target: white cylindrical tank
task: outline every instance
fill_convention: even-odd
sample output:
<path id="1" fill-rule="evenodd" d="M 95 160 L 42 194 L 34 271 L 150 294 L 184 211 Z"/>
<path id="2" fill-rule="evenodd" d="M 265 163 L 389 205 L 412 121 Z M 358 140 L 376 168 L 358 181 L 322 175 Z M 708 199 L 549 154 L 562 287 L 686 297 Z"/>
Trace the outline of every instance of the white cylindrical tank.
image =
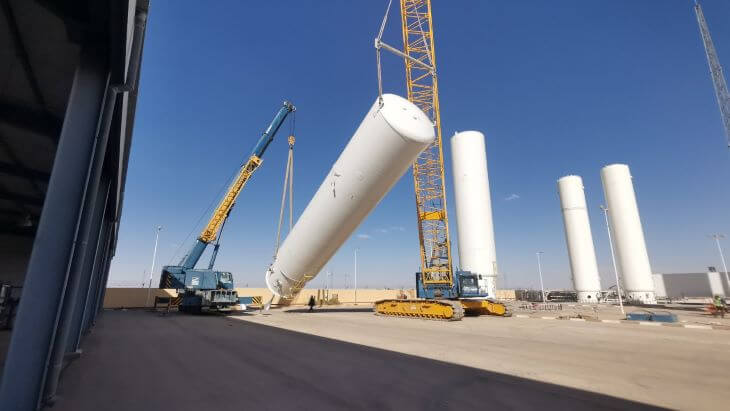
<path id="1" fill-rule="evenodd" d="M 655 297 L 660 298 L 666 298 L 668 297 L 664 280 L 663 274 L 652 274 L 653 284 L 654 282 Z"/>
<path id="2" fill-rule="evenodd" d="M 721 295 L 719 296 L 725 297 L 725 291 L 723 285 L 723 280 L 720 273 L 715 271 L 716 272 L 708 272 L 707 274 L 711 292 L 711 296 Z"/>
<path id="3" fill-rule="evenodd" d="M 480 292 L 495 298 L 496 289 L 497 264 L 487 164 L 485 137 L 480 131 L 466 131 L 455 134 L 451 139 L 452 165 L 454 185 L 460 268 L 478 275 L 478 285 Z"/>
<path id="4" fill-rule="evenodd" d="M 296 295 L 303 286 L 316 275 L 371 211 L 406 171 L 421 151 L 435 140 L 435 132 L 432 122 L 419 108 L 404 98 L 390 94 L 384 94 L 382 108 L 375 102 L 283 243 L 265 277 L 268 288 L 277 296 L 288 298 Z"/>
<path id="5" fill-rule="evenodd" d="M 597 263 L 585 198 L 584 187 L 580 176 L 570 175 L 558 179 L 558 188 L 562 212 L 573 283 L 577 294 L 578 301 L 584 303 L 597 303 L 601 294 L 601 288 Z"/>
<path id="6" fill-rule="evenodd" d="M 651 269 L 631 176 L 628 166 L 623 164 L 613 164 L 605 167 L 601 170 L 601 175 L 615 249 L 617 268 L 621 274 L 626 296 L 629 301 L 647 304 L 656 304 L 655 292 Z"/>

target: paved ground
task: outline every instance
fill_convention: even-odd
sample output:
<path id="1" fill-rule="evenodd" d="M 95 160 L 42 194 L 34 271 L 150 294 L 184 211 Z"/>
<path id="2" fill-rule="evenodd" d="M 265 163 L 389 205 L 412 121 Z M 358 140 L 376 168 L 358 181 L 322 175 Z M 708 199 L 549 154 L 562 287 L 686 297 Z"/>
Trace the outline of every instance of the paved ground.
<path id="1" fill-rule="evenodd" d="M 593 393 L 478 369 L 261 325 L 228 317 L 172 315 L 164 317 L 142 311 L 106 311 L 92 334 L 84 341 L 84 355 L 69 365 L 64 373 L 54 411 L 77 410 L 135 410 L 296 409 L 399 409 L 520 409 L 652 409 L 646 405 Z M 374 318 L 371 313 L 335 313 L 339 318 L 325 314 L 279 314 L 249 318 L 261 321 L 298 322 L 340 327 L 349 316 L 359 318 L 348 329 L 377 320 L 383 324 L 386 336 L 400 320 Z M 448 357 L 451 347 L 446 341 L 439 347 L 419 341 L 420 346 L 435 349 L 434 356 Z M 473 335 L 467 341 L 477 348 L 489 344 L 481 336 Z M 454 329 L 450 323 L 427 323 L 425 329 Z M 440 334 L 451 342 L 461 339 L 460 335 Z M 394 333 L 393 339 L 402 339 L 402 333 Z M 422 324 L 415 320 L 407 324 Z M 515 353 L 520 347 L 510 347 Z"/>
<path id="2" fill-rule="evenodd" d="M 335 310 L 308 313 L 300 308 L 287 311 L 273 310 L 270 315 L 251 315 L 233 317 L 250 322 L 274 326 L 340 340 L 453 363 L 498 373 L 585 390 L 676 409 L 715 409 L 720 402 L 726 400 L 730 389 L 730 331 L 647 326 L 636 324 L 620 324 L 536 319 L 530 318 L 468 317 L 459 322 L 448 322 L 378 317 L 369 312 L 348 310 L 342 312 Z"/>
<path id="3" fill-rule="evenodd" d="M 540 309 L 543 305 L 523 302 L 511 302 L 507 304 L 511 312 L 526 314 L 533 316 L 550 316 L 579 317 L 598 320 L 605 319 L 612 319 L 616 320 L 625 318 L 618 305 L 603 304 L 595 305 L 574 303 L 548 304 L 546 308 L 561 308 L 557 310 L 548 310 Z M 648 310 L 654 312 L 668 312 L 677 315 L 680 326 L 685 324 L 714 327 L 720 329 L 730 330 L 730 315 L 726 315 L 725 318 L 714 317 L 705 309 L 708 304 L 669 304 L 662 307 L 649 307 L 645 308 L 633 306 L 625 306 L 625 313 Z"/>

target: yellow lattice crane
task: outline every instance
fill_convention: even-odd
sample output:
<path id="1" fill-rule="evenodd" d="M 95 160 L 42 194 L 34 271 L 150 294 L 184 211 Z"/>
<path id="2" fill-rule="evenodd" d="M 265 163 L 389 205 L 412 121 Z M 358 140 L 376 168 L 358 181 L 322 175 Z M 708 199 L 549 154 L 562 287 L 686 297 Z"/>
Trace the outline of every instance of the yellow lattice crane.
<path id="1" fill-rule="evenodd" d="M 479 294 L 475 275 L 468 273 L 455 274 L 453 270 L 446 198 L 442 137 L 431 4 L 431 0 L 400 0 L 403 46 L 403 52 L 382 42 L 382 37 L 390 7 L 390 3 L 375 43 L 377 51 L 379 92 L 382 96 L 382 85 L 380 61 L 380 49 L 385 49 L 404 58 L 408 99 L 417 106 L 432 120 L 436 134 L 436 140 L 420 154 L 413 165 L 413 171 L 420 251 L 421 272 L 417 274 L 416 288 L 419 299 L 411 300 L 384 300 L 376 302 L 375 309 L 378 314 L 423 318 L 459 320 L 465 313 L 505 315 L 507 309 L 503 304 L 488 300 Z"/>
<path id="2" fill-rule="evenodd" d="M 438 92 L 438 80 L 435 73 L 436 67 L 430 0 L 400 0 L 404 54 L 410 58 L 404 58 L 408 99 L 416 105 L 433 120 L 437 138 L 428 148 L 421 153 L 413 165 L 413 172 L 420 247 L 422 280 L 424 284 L 444 284 L 453 285 L 451 250 L 446 202 L 441 127 Z M 420 61 L 426 65 L 416 64 L 414 60 Z"/>

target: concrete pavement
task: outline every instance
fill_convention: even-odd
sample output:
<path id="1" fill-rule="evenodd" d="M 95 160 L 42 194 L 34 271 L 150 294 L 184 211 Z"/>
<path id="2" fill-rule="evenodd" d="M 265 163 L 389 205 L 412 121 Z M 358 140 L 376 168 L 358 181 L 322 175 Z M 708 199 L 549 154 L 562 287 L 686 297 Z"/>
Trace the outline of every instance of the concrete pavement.
<path id="1" fill-rule="evenodd" d="M 159 315 L 140 311 L 106 311 L 84 345 L 84 354 L 65 369 L 54 411 L 77 410 L 128 410 L 289 409 L 316 410 L 343 409 L 540 409 L 653 409 L 646 405 L 594 393 L 479 369 L 262 325 L 220 316 Z M 305 322 L 322 321 L 333 324 L 326 314 L 311 315 L 278 313 L 277 318 Z M 461 336 L 442 333 L 442 346 L 433 356 L 446 355 L 452 348 L 447 342 L 458 340 Z M 356 313 L 336 313 L 373 319 L 372 313 Z M 468 341 L 476 346 L 487 344 L 482 338 L 473 337 Z M 393 327 L 392 319 L 385 319 L 385 336 Z M 441 327 L 450 327 L 448 323 L 435 323 Z M 262 320 L 275 318 L 260 316 Z"/>
<path id="2" fill-rule="evenodd" d="M 730 332 L 722 330 L 691 329 L 672 327 L 649 327 L 638 324 L 622 324 L 534 319 L 530 318 L 466 317 L 461 321 L 452 322 L 380 317 L 366 311 L 354 312 L 347 307 L 343 313 L 335 309 L 311 314 L 301 309 L 273 310 L 270 315 L 254 315 L 235 317 L 240 319 L 339 340 L 462 365 L 499 373 L 676 409 L 714 409 L 719 402 L 725 400 L 730 390 Z"/>

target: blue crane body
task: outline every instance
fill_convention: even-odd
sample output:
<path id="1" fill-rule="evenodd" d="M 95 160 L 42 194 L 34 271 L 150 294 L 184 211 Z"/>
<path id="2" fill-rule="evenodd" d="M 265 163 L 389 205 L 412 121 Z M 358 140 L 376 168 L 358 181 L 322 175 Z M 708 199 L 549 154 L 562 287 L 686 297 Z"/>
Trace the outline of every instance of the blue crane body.
<path id="1" fill-rule="evenodd" d="M 477 275 L 469 271 L 455 271 L 453 284 L 424 284 L 421 271 L 416 273 L 416 290 L 418 298 L 431 299 L 443 298 L 447 299 L 470 298 L 486 298 L 491 297 L 487 294 L 479 291 L 477 279 Z"/>
<path id="2" fill-rule="evenodd" d="M 237 176 L 211 217 L 207 225 L 190 250 L 182 259 L 178 265 L 163 266 L 159 288 L 176 289 L 183 298 L 178 308 L 184 312 L 199 312 L 206 309 L 224 310 L 238 304 L 238 296 L 234 288 L 233 275 L 229 272 L 218 271 L 213 269 L 219 248 L 222 230 L 239 194 L 253 173 L 260 165 L 265 152 L 289 114 L 295 111 L 295 107 L 286 100 L 268 127 L 257 142 L 248 159 L 242 166 Z M 207 269 L 199 269 L 195 268 L 209 244 L 215 242 L 213 251 Z"/>

